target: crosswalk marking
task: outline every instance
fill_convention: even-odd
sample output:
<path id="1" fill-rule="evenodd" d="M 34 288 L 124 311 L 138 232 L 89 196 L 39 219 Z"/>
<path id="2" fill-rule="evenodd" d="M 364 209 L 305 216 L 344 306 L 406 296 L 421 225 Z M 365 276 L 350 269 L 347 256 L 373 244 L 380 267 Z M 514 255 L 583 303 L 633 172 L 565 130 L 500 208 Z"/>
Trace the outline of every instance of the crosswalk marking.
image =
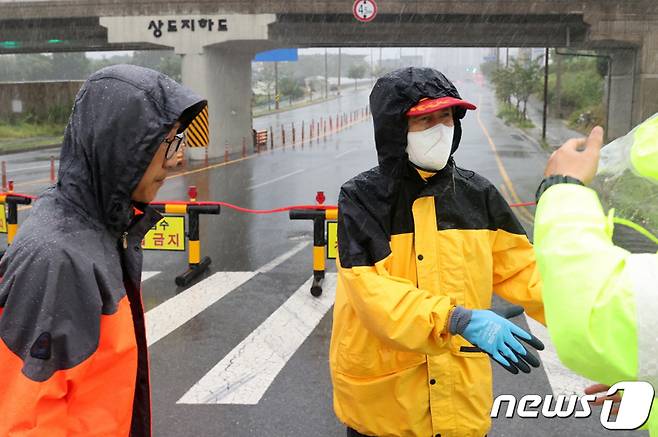
<path id="1" fill-rule="evenodd" d="M 324 292 L 318 299 L 309 294 L 312 278 L 307 281 L 280 307 L 214 367 L 179 400 L 178 404 L 242 404 L 253 405 L 257 404 L 283 367 L 317 325 L 333 304 L 337 277 L 335 273 L 327 274 L 323 286 Z"/>
<path id="2" fill-rule="evenodd" d="M 160 273 L 160 271 L 143 271 L 142 274 L 142 282 L 144 282 Z"/>
<path id="3" fill-rule="evenodd" d="M 150 310 L 145 314 L 146 322 L 147 344 L 150 346 L 176 329 L 180 326 L 194 317 L 229 293 L 243 284 L 256 275 L 256 272 L 218 272 Z"/>
<path id="4" fill-rule="evenodd" d="M 301 169 L 284 175 L 265 182 L 251 186 L 247 189 L 250 190 L 250 191 L 279 181 L 303 172 L 307 170 Z"/>
<path id="5" fill-rule="evenodd" d="M 578 375 L 565 367 L 558 358 L 557 352 L 550 338 L 547 328 L 531 318 L 526 316 L 529 327 L 533 334 L 537 337 L 544 343 L 545 349 L 538 352 L 542 363 L 542 367 L 546 374 L 551 386 L 552 392 L 556 395 L 565 394 L 563 395 L 577 394 L 582 395 L 585 387 L 594 384 L 594 382 Z"/>
<path id="6" fill-rule="evenodd" d="M 286 261 L 306 247 L 308 242 L 298 244 L 290 250 L 281 255 L 254 272 L 218 272 L 196 284 L 145 313 L 147 340 L 148 347 L 152 345 L 188 321 L 259 273 L 267 273 Z M 141 274 L 143 282 L 161 272 L 146 271 Z"/>

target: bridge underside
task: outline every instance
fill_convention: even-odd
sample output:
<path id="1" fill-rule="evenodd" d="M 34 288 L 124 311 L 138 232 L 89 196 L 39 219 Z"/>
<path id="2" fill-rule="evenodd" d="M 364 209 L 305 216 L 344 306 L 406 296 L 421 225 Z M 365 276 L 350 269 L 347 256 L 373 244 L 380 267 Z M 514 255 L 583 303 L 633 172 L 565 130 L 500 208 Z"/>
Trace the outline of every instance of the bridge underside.
<path id="1" fill-rule="evenodd" d="M 270 26 L 270 38 L 288 44 L 293 43 L 317 47 L 327 46 L 380 47 L 410 46 L 455 47 L 558 47 L 580 45 L 584 44 L 588 26 L 584 23 L 581 15 L 498 15 L 490 16 L 480 15 L 452 14 L 448 15 L 426 14 L 378 15 L 376 20 L 366 24 L 356 22 L 351 15 L 333 15 L 325 16 L 298 14 L 277 15 L 277 22 Z"/>
<path id="2" fill-rule="evenodd" d="M 23 20 L 0 20 L 0 54 L 23 53 L 58 52 L 102 51 L 156 49 L 161 47 L 144 43 L 114 44 L 108 43 L 107 34 L 107 29 L 99 25 L 99 17 L 84 17 L 82 18 L 50 18 Z"/>
<path id="3" fill-rule="evenodd" d="M 302 47 L 393 47 L 397 46 L 474 47 L 585 47 L 588 27 L 583 21 L 582 15 L 497 15 L 493 16 L 452 14 L 448 15 L 422 14 L 379 15 L 375 21 L 367 24 L 357 22 L 351 15 L 343 14 L 324 15 L 312 14 L 280 14 L 269 29 L 270 40 L 274 45 Z M 107 29 L 100 25 L 98 17 L 50 18 L 26 20 L 0 20 L 0 54 L 39 52 L 80 51 L 95 51 L 157 49 L 163 47 L 147 43 L 115 44 L 107 42 Z"/>

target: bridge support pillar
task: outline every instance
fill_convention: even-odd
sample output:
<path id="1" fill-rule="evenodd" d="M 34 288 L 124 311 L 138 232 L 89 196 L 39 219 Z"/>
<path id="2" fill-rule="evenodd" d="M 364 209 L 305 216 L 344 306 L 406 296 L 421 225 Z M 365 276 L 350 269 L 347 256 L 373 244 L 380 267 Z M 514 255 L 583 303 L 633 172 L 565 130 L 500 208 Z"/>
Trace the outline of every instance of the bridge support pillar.
<path id="1" fill-rule="evenodd" d="M 632 127 L 633 120 L 634 83 L 636 52 L 632 49 L 626 49 L 622 50 L 614 50 L 609 52 L 611 63 L 609 74 L 610 76 L 606 82 L 607 120 L 607 138 L 610 140 L 626 134 Z"/>
<path id="2" fill-rule="evenodd" d="M 209 99 L 207 91 L 206 62 L 206 58 L 203 54 L 191 53 L 182 55 L 181 69 L 182 83 L 196 92 L 200 95 L 209 100 L 209 109 L 212 104 Z M 186 152 L 189 159 L 196 160 L 201 160 L 205 159 L 205 151 L 203 148 L 189 147 Z M 211 116 L 210 111 L 208 116 Z M 209 119 L 209 125 L 211 123 Z"/>
<path id="3" fill-rule="evenodd" d="M 645 34 L 642 46 L 638 52 L 637 69 L 637 73 L 635 79 L 636 86 L 635 95 L 635 101 L 633 117 L 633 124 L 636 125 L 650 116 L 658 112 L 658 71 L 658 35 L 657 28 L 653 26 L 653 31 Z"/>
<path id="4" fill-rule="evenodd" d="M 244 137 L 249 151 L 253 149 L 251 102 L 252 98 L 251 79 L 251 62 L 255 52 L 248 50 L 241 50 L 240 43 L 227 43 L 211 47 L 205 47 L 202 54 L 184 54 L 182 62 L 182 83 L 193 89 L 208 100 L 210 139 L 208 154 L 209 159 L 223 157 L 227 148 L 230 154 L 241 151 Z M 204 159 L 205 151 L 191 147 L 189 155 L 191 159 Z"/>
<path id="5" fill-rule="evenodd" d="M 609 79 L 610 89 L 606 91 L 609 105 L 608 114 L 608 139 L 611 140 L 627 133 L 635 126 L 650 116 L 658 112 L 658 99 L 654 96 L 658 95 L 658 32 L 647 32 L 640 39 L 629 41 L 638 48 L 614 49 L 606 51 L 612 59 L 611 72 Z"/>
<path id="6" fill-rule="evenodd" d="M 255 53 L 277 47 L 269 39 L 269 25 L 277 21 L 274 14 L 253 14 L 240 14 L 195 15 L 191 14 L 154 16 L 154 15 L 100 17 L 100 24 L 107 29 L 109 43 L 130 43 L 141 42 L 163 47 L 173 47 L 176 53 L 182 55 L 182 82 L 208 100 L 210 143 L 208 149 L 208 158 L 223 157 L 228 147 L 229 153 L 242 150 L 243 138 L 248 146 L 253 146 L 251 102 L 252 98 L 251 83 L 251 61 Z M 203 159 L 206 151 L 196 148 L 190 151 L 190 159 Z"/>

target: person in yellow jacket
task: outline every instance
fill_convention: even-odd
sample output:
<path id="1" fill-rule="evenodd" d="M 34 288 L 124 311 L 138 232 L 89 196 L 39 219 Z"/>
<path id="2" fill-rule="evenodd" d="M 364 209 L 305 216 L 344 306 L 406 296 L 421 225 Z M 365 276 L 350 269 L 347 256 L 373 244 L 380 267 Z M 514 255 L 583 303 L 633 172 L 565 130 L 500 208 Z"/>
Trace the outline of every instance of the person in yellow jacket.
<path id="1" fill-rule="evenodd" d="M 440 72 L 427 68 L 405 68 L 379 78 L 370 96 L 379 166 L 353 178 L 342 186 L 339 198 L 338 239 L 338 279 L 330 352 L 334 410 L 339 420 L 347 426 L 348 436 L 484 436 L 489 430 L 492 399 L 492 380 L 489 356 L 513 373 L 528 372 L 540 362 L 518 340 L 524 340 L 537 349 L 544 347 L 534 337 L 489 309 L 493 293 L 524 307 L 530 316 L 543 323 L 544 319 L 539 276 L 532 247 L 523 229 L 504 199 L 490 182 L 473 172 L 457 168 L 452 157 L 461 140 L 461 119 L 476 106 L 462 100 L 453 84 Z"/>

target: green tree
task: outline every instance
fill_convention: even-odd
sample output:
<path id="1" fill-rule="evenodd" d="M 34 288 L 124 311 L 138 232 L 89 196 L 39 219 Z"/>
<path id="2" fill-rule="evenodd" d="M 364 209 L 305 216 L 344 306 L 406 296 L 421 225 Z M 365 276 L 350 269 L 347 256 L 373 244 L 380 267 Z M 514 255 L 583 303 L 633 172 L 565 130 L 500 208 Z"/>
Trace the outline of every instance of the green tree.
<path id="1" fill-rule="evenodd" d="M 106 58 L 98 59 L 90 59 L 90 72 L 94 72 L 103 68 L 111 65 L 122 64 L 129 64 L 133 63 L 133 54 L 127 54 L 125 55 L 114 55 L 110 57 Z"/>
<path id="2" fill-rule="evenodd" d="M 182 60 L 181 56 L 173 54 L 162 57 L 159 65 L 157 70 L 169 76 L 178 82 L 182 82 Z"/>
<path id="3" fill-rule="evenodd" d="M 47 55 L 41 54 L 30 54 L 26 55 L 17 55 L 16 60 L 17 74 L 14 80 L 24 80 L 33 81 L 50 79 L 52 74 L 52 58 Z"/>
<path id="4" fill-rule="evenodd" d="M 364 77 L 368 68 L 366 64 L 352 64 L 348 70 L 348 77 L 355 80 L 355 91 L 357 88 L 358 80 Z"/>
<path id="5" fill-rule="evenodd" d="M 320 90 L 321 89 L 321 85 L 319 80 L 312 78 L 307 81 L 310 98 L 312 101 L 313 97 L 313 93 Z"/>
<path id="6" fill-rule="evenodd" d="M 383 76 L 393 70 L 380 65 L 375 65 L 372 72 L 373 76 L 378 78 Z"/>
<path id="7" fill-rule="evenodd" d="M 311 77 L 321 76 L 325 76 L 324 61 L 324 54 L 316 54 L 312 55 L 300 55 L 297 62 L 279 62 L 279 75 L 284 76 Z M 364 64 L 365 55 L 350 55 L 343 53 L 341 57 L 341 68 L 343 72 L 348 70 L 352 64 Z M 330 77 L 337 75 L 338 71 L 338 55 L 335 53 L 330 53 L 327 58 L 328 60 L 328 73 Z"/>
<path id="8" fill-rule="evenodd" d="M 291 99 L 296 99 L 304 96 L 304 79 L 286 76 L 279 79 L 279 90 L 282 95 L 290 98 Z"/>
<path id="9" fill-rule="evenodd" d="M 275 70 L 273 62 L 262 62 L 260 68 L 254 68 L 252 76 L 252 83 L 254 86 L 257 82 L 261 82 L 265 84 L 267 90 L 268 98 L 274 93 L 275 85 Z"/>
<path id="10" fill-rule="evenodd" d="M 83 51 L 77 53 L 53 53 L 52 58 L 52 74 L 51 78 L 55 80 L 84 80 L 90 73 L 91 64 Z"/>
<path id="11" fill-rule="evenodd" d="M 491 80 L 495 87 L 496 96 L 502 101 L 508 104 L 511 104 L 511 97 L 514 93 L 515 82 L 514 81 L 513 70 L 510 68 L 500 67 L 491 72 Z"/>
<path id="12" fill-rule="evenodd" d="M 134 52 L 132 61 L 131 63 L 156 70 L 168 75 L 175 80 L 180 82 L 182 78 L 181 68 L 182 62 L 181 57 L 170 50 L 165 51 L 138 51 Z"/>
<path id="13" fill-rule="evenodd" d="M 522 116 L 523 121 L 527 118 L 527 102 L 532 94 L 538 92 L 541 88 L 541 78 L 543 69 L 540 65 L 540 58 L 529 62 L 522 62 L 517 59 L 514 60 L 511 67 L 512 71 L 512 75 L 514 82 L 513 95 L 517 102 L 517 110 L 519 110 L 519 104 L 523 103 Z"/>
<path id="14" fill-rule="evenodd" d="M 52 56 L 41 54 L 22 54 L 20 55 L 4 55 L 0 56 L 0 80 L 5 81 L 25 81 L 48 80 L 52 78 Z"/>
<path id="15" fill-rule="evenodd" d="M 483 74 L 485 76 L 489 78 L 493 78 L 493 74 L 500 69 L 500 66 L 498 62 L 494 61 L 484 61 L 480 66 L 480 70 Z"/>

